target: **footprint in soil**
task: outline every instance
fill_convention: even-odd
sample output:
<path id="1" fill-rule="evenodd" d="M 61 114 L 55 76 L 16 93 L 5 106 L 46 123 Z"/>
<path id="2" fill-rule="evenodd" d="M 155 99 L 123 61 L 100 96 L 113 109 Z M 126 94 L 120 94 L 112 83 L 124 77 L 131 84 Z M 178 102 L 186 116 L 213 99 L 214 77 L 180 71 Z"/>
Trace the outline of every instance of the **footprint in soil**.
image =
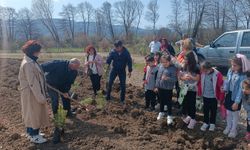
<path id="1" fill-rule="evenodd" d="M 113 127 L 111 128 L 114 133 L 117 134 L 126 134 L 127 132 L 127 130 L 122 126 L 115 126 L 117 127 Z"/>
<path id="2" fill-rule="evenodd" d="M 133 109 L 131 112 L 131 117 L 135 119 L 142 115 L 144 115 L 144 112 L 141 110 L 137 109 Z"/>
<path id="3" fill-rule="evenodd" d="M 11 135 L 9 139 L 9 141 L 15 141 L 21 138 L 21 135 L 17 133 L 15 133 Z"/>

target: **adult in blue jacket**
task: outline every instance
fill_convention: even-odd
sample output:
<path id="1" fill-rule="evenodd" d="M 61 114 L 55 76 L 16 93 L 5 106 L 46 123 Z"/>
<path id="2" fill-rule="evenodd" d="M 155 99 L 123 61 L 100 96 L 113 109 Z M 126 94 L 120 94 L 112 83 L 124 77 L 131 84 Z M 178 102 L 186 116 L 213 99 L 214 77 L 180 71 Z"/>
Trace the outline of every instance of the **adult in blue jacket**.
<path id="1" fill-rule="evenodd" d="M 41 66 L 46 75 L 46 80 L 48 84 L 65 94 L 61 97 L 63 105 L 64 110 L 67 110 L 67 116 L 72 116 L 71 107 L 69 97 L 69 93 L 71 86 L 74 82 L 77 76 L 79 67 L 80 67 L 80 62 L 78 59 L 74 58 L 69 61 L 67 60 L 55 60 L 48 62 L 42 64 Z M 48 89 L 48 92 L 52 100 L 52 108 L 53 114 L 56 114 L 58 109 L 58 101 L 59 97 L 58 93 L 52 90 L 53 89 Z"/>
<path id="2" fill-rule="evenodd" d="M 112 62 L 112 68 L 110 72 L 106 99 L 107 100 L 109 101 L 111 98 L 111 91 L 113 83 L 116 77 L 118 76 L 120 81 L 120 89 L 121 91 L 120 96 L 120 100 L 123 105 L 125 100 L 126 84 L 126 66 L 128 66 L 128 75 L 129 79 L 131 77 L 132 67 L 132 59 L 129 52 L 123 45 L 121 41 L 117 41 L 114 43 L 114 47 L 116 47 L 110 52 L 106 62 L 109 66 Z"/>

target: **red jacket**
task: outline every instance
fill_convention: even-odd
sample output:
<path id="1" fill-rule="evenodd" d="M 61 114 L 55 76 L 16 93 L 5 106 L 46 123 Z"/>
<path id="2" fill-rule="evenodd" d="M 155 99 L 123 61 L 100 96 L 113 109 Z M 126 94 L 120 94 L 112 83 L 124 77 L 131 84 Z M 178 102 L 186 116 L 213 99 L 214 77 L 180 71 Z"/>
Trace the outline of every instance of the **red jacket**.
<path id="1" fill-rule="evenodd" d="M 213 76 L 213 82 L 214 92 L 217 100 L 222 101 L 220 102 L 224 101 L 225 95 L 225 94 L 221 89 L 223 86 L 223 76 L 218 70 L 214 69 Z M 202 72 L 200 80 L 198 84 L 198 96 L 202 96 L 203 92 L 204 80 L 205 74 L 203 73 Z"/>

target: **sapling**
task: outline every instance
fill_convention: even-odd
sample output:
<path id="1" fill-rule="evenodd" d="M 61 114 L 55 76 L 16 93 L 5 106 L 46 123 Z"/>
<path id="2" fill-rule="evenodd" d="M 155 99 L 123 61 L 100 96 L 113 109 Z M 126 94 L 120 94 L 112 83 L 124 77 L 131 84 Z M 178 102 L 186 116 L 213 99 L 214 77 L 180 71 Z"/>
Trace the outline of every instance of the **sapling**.
<path id="1" fill-rule="evenodd" d="M 66 118 L 67 112 L 67 110 L 64 110 L 62 105 L 60 103 L 58 109 L 58 110 L 56 114 L 54 116 L 53 123 L 54 121 L 55 128 L 53 138 L 53 143 L 55 144 L 60 142 L 61 140 L 61 135 L 63 134 L 65 125 Z"/>

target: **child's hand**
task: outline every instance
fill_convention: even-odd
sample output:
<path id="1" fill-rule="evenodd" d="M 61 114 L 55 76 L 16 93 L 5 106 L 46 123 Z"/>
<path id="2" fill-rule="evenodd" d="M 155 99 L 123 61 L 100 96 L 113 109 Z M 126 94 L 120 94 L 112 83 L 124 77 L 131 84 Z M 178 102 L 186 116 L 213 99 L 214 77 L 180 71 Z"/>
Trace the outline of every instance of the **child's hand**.
<path id="1" fill-rule="evenodd" d="M 158 88 L 155 88 L 154 91 L 156 93 L 158 93 Z"/>
<path id="2" fill-rule="evenodd" d="M 234 111 L 238 109 L 238 104 L 236 103 L 235 102 L 232 106 L 232 110 L 234 110 Z"/>
<path id="3" fill-rule="evenodd" d="M 162 80 L 168 80 L 170 78 L 165 75 L 163 75 L 161 79 Z"/>

